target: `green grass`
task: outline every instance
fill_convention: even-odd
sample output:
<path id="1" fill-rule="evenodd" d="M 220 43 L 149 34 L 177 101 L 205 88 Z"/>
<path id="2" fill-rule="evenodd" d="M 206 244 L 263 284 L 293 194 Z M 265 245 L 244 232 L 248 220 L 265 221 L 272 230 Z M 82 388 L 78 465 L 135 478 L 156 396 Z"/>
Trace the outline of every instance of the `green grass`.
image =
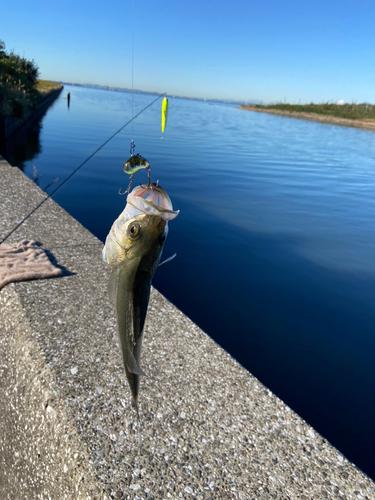
<path id="1" fill-rule="evenodd" d="M 11 116 L 17 118 L 22 118 L 31 110 L 36 108 L 42 97 L 47 96 L 53 91 L 62 88 L 62 85 L 54 82 L 38 80 L 39 72 L 38 66 L 33 60 L 29 60 L 14 53 L 13 51 L 7 53 L 5 43 L 0 39 L 0 118 Z"/>
<path id="2" fill-rule="evenodd" d="M 62 85 L 56 82 L 47 81 L 43 80 L 37 80 L 36 84 L 36 88 L 41 94 L 45 94 L 54 90 L 58 89 L 62 87 Z"/>
<path id="3" fill-rule="evenodd" d="M 347 103 L 342 105 L 330 103 L 313 104 L 315 103 L 300 105 L 289 104 L 283 103 L 266 105 L 254 105 L 253 108 L 266 109 L 273 109 L 283 111 L 288 111 L 308 113 L 315 113 L 328 116 L 351 119 L 375 119 L 375 105 L 367 103 L 356 104 L 352 103 L 352 104 Z"/>

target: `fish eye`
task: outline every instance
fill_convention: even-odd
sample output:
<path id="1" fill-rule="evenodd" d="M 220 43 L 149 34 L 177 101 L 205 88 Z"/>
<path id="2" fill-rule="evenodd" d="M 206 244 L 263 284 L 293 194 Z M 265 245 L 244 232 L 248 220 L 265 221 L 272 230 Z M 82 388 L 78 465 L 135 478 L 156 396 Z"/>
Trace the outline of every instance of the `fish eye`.
<path id="1" fill-rule="evenodd" d="M 162 244 L 165 242 L 166 238 L 166 234 L 164 231 L 159 237 L 159 243 Z"/>
<path id="2" fill-rule="evenodd" d="M 128 233 L 131 238 L 134 239 L 138 238 L 140 236 L 141 228 L 140 224 L 136 223 L 134 223 L 128 227 Z"/>

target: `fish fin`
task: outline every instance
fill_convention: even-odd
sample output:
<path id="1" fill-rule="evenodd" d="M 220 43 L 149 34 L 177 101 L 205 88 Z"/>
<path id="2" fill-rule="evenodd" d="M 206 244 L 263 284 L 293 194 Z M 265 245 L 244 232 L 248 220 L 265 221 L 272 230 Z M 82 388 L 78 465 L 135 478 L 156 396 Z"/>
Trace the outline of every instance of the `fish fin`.
<path id="1" fill-rule="evenodd" d="M 158 267 L 174 259 L 177 255 L 176 253 L 174 254 L 170 257 L 165 260 L 158 265 Z"/>
<path id="2" fill-rule="evenodd" d="M 102 259 L 108 264 L 113 267 L 114 267 L 121 263 L 124 258 L 125 252 L 124 248 L 120 244 L 117 239 L 115 234 L 118 232 L 117 227 L 118 225 L 122 226 L 126 219 L 123 212 L 117 220 L 114 223 L 109 234 L 107 235 L 105 244 L 102 250 Z"/>
<path id="3" fill-rule="evenodd" d="M 116 304 L 116 291 L 117 285 L 118 269 L 119 265 L 113 269 L 109 279 L 108 286 L 108 293 L 110 302 L 114 305 Z"/>
<path id="4" fill-rule="evenodd" d="M 149 300 L 151 283 L 151 275 L 147 272 L 141 272 L 137 274 L 134 284 L 133 297 L 133 323 L 134 341 L 137 350 L 143 334 L 143 330 L 146 317 Z M 134 355 L 139 359 L 138 355 L 133 351 Z"/>
<path id="5" fill-rule="evenodd" d="M 131 363 L 130 369 L 129 371 L 134 374 L 141 376 L 147 376 L 142 370 L 137 363 L 137 362 L 132 352 L 130 351 L 129 350 L 130 358 L 130 365 Z"/>

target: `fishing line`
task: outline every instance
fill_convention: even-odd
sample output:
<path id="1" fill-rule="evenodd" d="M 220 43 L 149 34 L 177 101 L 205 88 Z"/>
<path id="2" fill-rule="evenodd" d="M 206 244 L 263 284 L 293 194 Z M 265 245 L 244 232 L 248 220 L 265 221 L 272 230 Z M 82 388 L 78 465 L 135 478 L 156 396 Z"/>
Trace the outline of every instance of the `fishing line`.
<path id="1" fill-rule="evenodd" d="M 133 0 L 132 13 L 132 115 L 130 116 L 133 116 L 133 104 L 134 98 L 133 100 L 134 86 L 134 0 Z M 134 135 L 133 130 L 134 130 L 133 126 L 133 122 L 132 124 L 132 139 L 134 139 Z"/>
<path id="2" fill-rule="evenodd" d="M 134 0 L 133 0 L 132 11 L 132 73 L 132 112 L 131 117 L 134 113 L 133 109 L 134 97 L 134 20 L 135 14 L 134 16 L 135 9 L 134 4 Z M 132 130 L 130 146 L 130 154 L 133 155 L 135 150 L 134 137 L 134 126 L 132 121 Z"/>
<path id="3" fill-rule="evenodd" d="M 82 167 L 112 139 L 136 118 L 148 108 L 154 104 L 157 100 L 167 94 L 165 93 L 159 96 L 134 116 L 124 125 L 108 139 L 99 147 L 70 174 L 63 180 L 59 186 L 58 186 L 44 199 L 19 223 L 0 241 L 0 244 L 4 242 L 33 214 L 50 198 Z"/>

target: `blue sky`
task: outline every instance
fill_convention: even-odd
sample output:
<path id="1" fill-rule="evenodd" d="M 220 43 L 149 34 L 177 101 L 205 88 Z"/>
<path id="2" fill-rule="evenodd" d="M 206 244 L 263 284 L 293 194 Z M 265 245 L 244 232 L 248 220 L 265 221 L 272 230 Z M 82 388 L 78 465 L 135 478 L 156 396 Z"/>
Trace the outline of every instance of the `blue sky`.
<path id="1" fill-rule="evenodd" d="M 343 100 L 351 102 L 375 102 L 375 66 L 374 62 L 375 40 L 375 1 L 344 2 L 333 0 L 296 1 L 256 0 L 234 0 L 230 2 L 205 0 L 184 2 L 177 0 L 110 0 L 106 1 L 88 0 L 12 0 L 2 4 L 0 18 L 0 37 L 6 44 L 6 48 L 36 61 L 43 79 L 124 87 L 131 87 L 132 47 L 132 28 L 134 22 L 134 88 L 202 98 L 220 98 L 247 101 L 256 99 L 266 102 L 285 101 L 299 103 Z"/>

